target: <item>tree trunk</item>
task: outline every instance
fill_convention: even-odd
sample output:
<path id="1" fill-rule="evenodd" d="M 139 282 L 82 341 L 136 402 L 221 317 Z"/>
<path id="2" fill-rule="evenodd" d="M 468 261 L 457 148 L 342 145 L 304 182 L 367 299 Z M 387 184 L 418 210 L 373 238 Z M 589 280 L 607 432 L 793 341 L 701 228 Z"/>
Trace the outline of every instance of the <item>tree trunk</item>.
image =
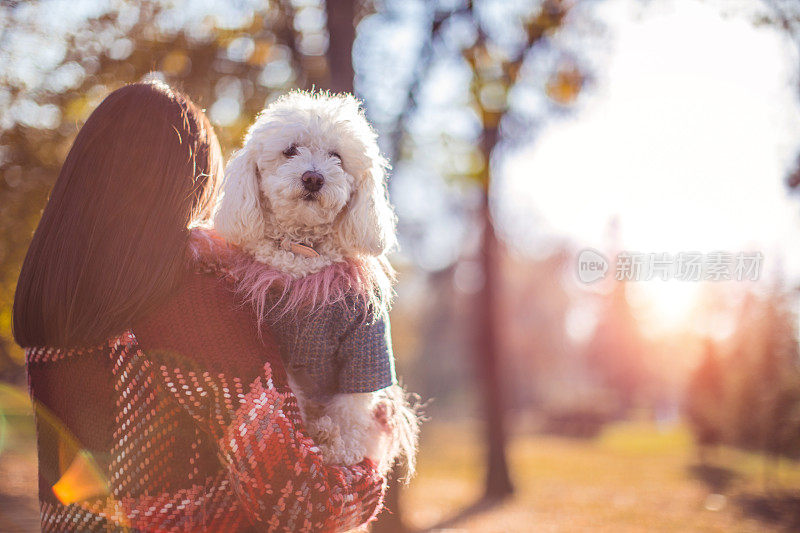
<path id="1" fill-rule="evenodd" d="M 352 60 L 352 49 L 355 37 L 355 0 L 326 0 L 327 23 L 329 35 L 329 45 L 327 53 L 327 60 L 330 73 L 329 89 L 334 92 L 353 92 L 354 82 L 354 70 Z"/>
<path id="2" fill-rule="evenodd" d="M 484 388 L 487 453 L 487 464 L 485 496 L 490 499 L 501 498 L 514 492 L 509 473 L 506 454 L 506 436 L 504 418 L 505 413 L 502 381 L 499 369 L 499 353 L 496 315 L 497 311 L 496 299 L 498 292 L 497 282 L 498 278 L 498 244 L 491 216 L 489 201 L 490 156 L 497 142 L 498 133 L 496 128 L 487 128 L 484 132 L 483 146 L 485 165 L 484 188 L 481 209 L 481 216 L 483 220 L 483 238 L 481 259 L 484 276 L 484 284 L 478 296 L 477 353 L 479 374 L 478 379 Z"/>
<path id="3" fill-rule="evenodd" d="M 327 25 L 329 34 L 329 45 L 327 53 L 327 60 L 330 73 L 328 89 L 334 92 L 354 92 L 354 69 L 352 61 L 352 50 L 355 37 L 355 0 L 326 0 Z M 399 497 L 401 488 L 397 473 L 392 473 L 390 479 L 385 500 L 386 509 L 372 527 L 370 531 L 385 533 L 402 533 L 409 530 L 404 524 L 402 516 Z"/>

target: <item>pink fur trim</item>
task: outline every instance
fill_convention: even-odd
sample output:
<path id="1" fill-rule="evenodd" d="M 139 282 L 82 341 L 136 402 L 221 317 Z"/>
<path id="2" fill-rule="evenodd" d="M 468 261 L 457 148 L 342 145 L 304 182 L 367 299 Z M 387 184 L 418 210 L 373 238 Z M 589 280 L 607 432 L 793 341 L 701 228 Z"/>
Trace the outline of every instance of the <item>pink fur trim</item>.
<path id="1" fill-rule="evenodd" d="M 393 270 L 384 258 L 357 259 L 334 263 L 313 274 L 298 278 L 259 262 L 243 251 L 225 242 L 219 235 L 209 230 L 194 230 L 192 234 L 189 247 L 192 259 L 197 263 L 206 265 L 234 280 L 237 292 L 253 305 L 258 317 L 262 319 L 277 319 L 288 314 L 311 313 L 325 306 L 343 303 L 349 298 L 355 297 L 360 308 L 371 309 L 374 314 L 389 309 L 392 295 Z"/>

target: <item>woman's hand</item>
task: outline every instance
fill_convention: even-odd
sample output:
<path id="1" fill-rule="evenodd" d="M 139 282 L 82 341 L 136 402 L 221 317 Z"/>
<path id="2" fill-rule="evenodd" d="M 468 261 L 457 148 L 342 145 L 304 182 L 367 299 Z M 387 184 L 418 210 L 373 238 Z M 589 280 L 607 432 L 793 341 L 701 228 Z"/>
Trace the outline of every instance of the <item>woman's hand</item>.
<path id="1" fill-rule="evenodd" d="M 392 450 L 394 446 L 393 429 L 391 425 L 389 412 L 392 407 L 388 402 L 380 402 L 373 408 L 373 419 L 372 434 L 367 444 L 366 457 L 373 461 L 377 465 L 378 469 L 381 473 L 386 473 L 393 463 Z"/>

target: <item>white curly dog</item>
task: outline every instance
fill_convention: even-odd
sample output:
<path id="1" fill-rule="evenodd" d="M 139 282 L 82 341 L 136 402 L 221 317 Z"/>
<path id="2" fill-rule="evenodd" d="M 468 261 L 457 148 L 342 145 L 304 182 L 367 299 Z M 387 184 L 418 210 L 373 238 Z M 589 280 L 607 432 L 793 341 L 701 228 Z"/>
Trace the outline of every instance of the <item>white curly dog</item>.
<path id="1" fill-rule="evenodd" d="M 379 315 L 388 311 L 393 273 L 385 255 L 396 245 L 395 216 L 388 199 L 386 184 L 387 161 L 380 154 L 376 136 L 354 96 L 294 91 L 269 105 L 251 126 L 243 146 L 227 165 L 223 197 L 214 220 L 215 229 L 229 242 L 242 249 L 266 267 L 289 276 L 283 285 L 314 279 L 321 283 L 308 293 L 324 292 L 337 284 L 336 266 L 348 265 L 361 274 L 345 278 L 341 286 L 357 290 Z M 387 417 L 394 432 L 393 458 L 403 456 L 410 476 L 413 469 L 418 431 L 418 417 L 398 384 L 374 392 L 336 393 L 321 402 L 310 398 L 303 378 L 289 377 L 309 432 L 320 447 L 326 462 L 351 465 L 365 458 L 377 408 Z M 288 289 L 284 286 L 277 289 L 285 295 Z"/>

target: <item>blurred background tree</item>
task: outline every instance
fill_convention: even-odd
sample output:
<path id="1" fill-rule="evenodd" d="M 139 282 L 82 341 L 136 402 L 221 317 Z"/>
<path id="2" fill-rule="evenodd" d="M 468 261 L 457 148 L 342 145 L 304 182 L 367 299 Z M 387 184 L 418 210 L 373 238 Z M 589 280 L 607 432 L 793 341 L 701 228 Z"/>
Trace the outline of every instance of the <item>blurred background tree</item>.
<path id="1" fill-rule="evenodd" d="M 686 414 L 699 448 L 701 462 L 705 462 L 707 448 L 712 448 L 722 443 L 723 437 L 724 406 L 726 393 L 725 389 L 723 369 L 718 357 L 716 347 L 712 341 L 707 340 L 705 356 L 690 379 L 686 390 Z"/>
<path id="2" fill-rule="evenodd" d="M 765 478 L 767 482 L 778 465 L 780 457 L 800 458 L 800 359 L 797 341 L 797 315 L 791 303 L 790 295 L 780 283 L 775 283 L 771 291 L 765 295 L 747 294 L 741 304 L 734 335 L 724 343 L 707 342 L 705 356 L 690 378 L 686 391 L 685 409 L 697 443 L 701 448 L 725 444 L 763 453 Z"/>

